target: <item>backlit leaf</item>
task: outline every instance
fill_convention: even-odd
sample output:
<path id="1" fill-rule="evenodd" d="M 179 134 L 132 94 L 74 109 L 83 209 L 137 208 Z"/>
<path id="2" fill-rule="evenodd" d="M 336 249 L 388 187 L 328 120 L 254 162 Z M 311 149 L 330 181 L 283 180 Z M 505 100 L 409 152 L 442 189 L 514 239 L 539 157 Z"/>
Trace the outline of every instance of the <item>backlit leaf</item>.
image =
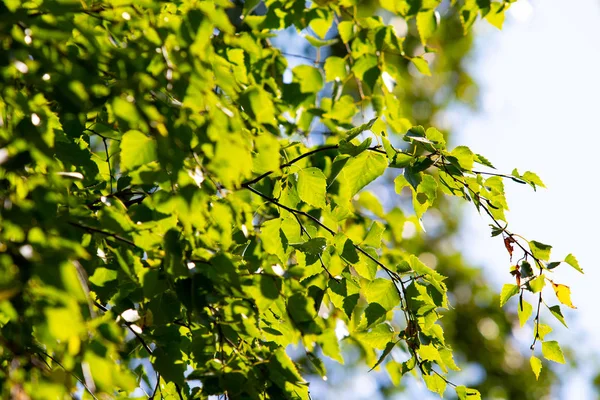
<path id="1" fill-rule="evenodd" d="M 575 309 L 578 308 L 574 306 L 571 301 L 571 294 L 570 289 L 569 287 L 565 285 L 552 283 L 552 286 L 559 301 L 563 304 L 571 308 Z"/>
<path id="2" fill-rule="evenodd" d="M 517 285 L 509 284 L 505 284 L 502 289 L 500 296 L 500 307 L 502 307 L 510 298 L 519 293 L 519 288 Z"/>
<path id="3" fill-rule="evenodd" d="M 542 344 L 542 353 L 545 359 L 552 361 L 563 364 L 565 363 L 564 355 L 557 341 L 543 341 Z"/>
<path id="4" fill-rule="evenodd" d="M 540 359 L 534 356 L 530 356 L 530 365 L 536 377 L 536 380 L 538 380 L 542 369 L 542 363 Z"/>
<path id="5" fill-rule="evenodd" d="M 574 255 L 572 254 L 568 254 L 564 261 L 568 264 L 574 268 L 578 271 L 582 273 L 583 273 L 583 271 Z"/>
<path id="6" fill-rule="evenodd" d="M 299 196 L 304 202 L 317 208 L 326 208 L 326 177 L 320 169 L 316 168 L 306 168 L 298 171 L 297 190 Z"/>

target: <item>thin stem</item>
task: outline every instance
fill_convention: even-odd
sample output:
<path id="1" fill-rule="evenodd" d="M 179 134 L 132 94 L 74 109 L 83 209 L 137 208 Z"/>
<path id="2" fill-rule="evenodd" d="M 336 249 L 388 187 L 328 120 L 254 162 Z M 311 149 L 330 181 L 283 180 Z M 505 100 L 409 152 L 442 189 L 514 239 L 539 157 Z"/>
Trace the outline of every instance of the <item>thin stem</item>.
<path id="1" fill-rule="evenodd" d="M 313 216 L 303 211 L 297 210 L 284 205 L 278 202 L 277 200 L 265 195 L 259 191 L 248 185 L 243 185 L 243 187 L 249 190 L 271 203 L 291 213 L 296 214 L 302 215 L 310 219 L 328 232 L 333 236 L 337 233 L 331 229 L 317 219 Z"/>
<path id="2" fill-rule="evenodd" d="M 307 157 L 317 153 L 329 150 L 338 149 L 340 145 L 330 145 L 315 149 L 296 157 L 288 162 L 281 164 L 280 169 L 288 167 L 300 160 Z M 242 187 L 247 188 L 248 186 L 256 183 L 275 172 L 275 170 L 271 170 L 266 172 L 251 180 L 241 184 Z M 367 149 L 367 150 L 375 152 L 382 154 L 387 154 L 385 151 L 380 149 L 381 146 L 374 146 Z"/>
<path id="3" fill-rule="evenodd" d="M 134 242 L 130 240 L 111 232 L 100 229 L 79 223 L 77 222 L 69 221 L 68 224 L 90 232 L 99 233 L 109 237 L 111 237 L 117 240 L 130 245 L 134 247 L 139 248 Z"/>
<path id="4" fill-rule="evenodd" d="M 160 373 L 157 372 L 156 375 L 157 382 L 156 383 L 154 390 L 152 394 L 149 398 L 149 400 L 153 400 L 154 399 L 159 388 L 161 376 L 160 377 Z"/>
<path id="5" fill-rule="evenodd" d="M 153 353 L 152 349 L 151 349 L 142 337 L 131 327 L 131 323 L 127 321 L 124 321 L 124 323 L 129 329 L 136 337 L 140 343 L 149 354 L 152 355 Z M 94 301 L 94 305 L 100 309 L 105 312 L 108 312 L 109 310 L 98 302 Z"/>
<path id="6" fill-rule="evenodd" d="M 304 226 L 301 221 L 297 214 L 293 213 L 293 214 L 301 228 L 301 235 L 304 234 L 310 239 L 312 239 L 311 235 L 309 233 Z M 334 277 L 326 267 L 323 261 L 320 253 L 319 252 L 318 257 L 322 267 L 324 270 L 328 275 L 330 279 L 335 279 Z"/>
<path id="7" fill-rule="evenodd" d="M 312 62 L 315 64 L 322 64 L 325 63 L 318 60 L 316 60 L 308 56 L 295 54 L 285 52 L 280 50 L 280 53 L 285 56 L 288 57 L 298 58 L 307 60 Z"/>
<path id="8" fill-rule="evenodd" d="M 536 320 L 535 318 L 536 323 L 534 335 L 534 339 L 532 344 L 530 347 L 531 350 L 534 350 L 536 342 L 539 337 L 540 310 L 542 302 L 542 292 L 540 292 L 536 315 Z"/>
<path id="9" fill-rule="evenodd" d="M 337 233 L 313 216 L 303 211 L 291 208 L 280 203 L 277 200 L 265 195 L 259 191 L 248 185 L 245 185 L 244 187 L 266 200 L 271 203 L 295 215 L 302 215 L 310 219 L 328 232 L 334 237 Z M 395 281 L 400 280 L 399 275 L 395 272 L 391 270 L 381 262 L 374 257 L 363 249 L 358 245 L 352 243 L 353 247 L 374 262 L 379 266 L 389 275 L 391 279 Z"/>
<path id="10" fill-rule="evenodd" d="M 69 373 L 79 381 L 79 382 L 90 394 L 93 399 L 98 400 L 94 393 L 87 385 L 84 380 L 79 378 L 75 373 L 66 369 L 57 359 L 40 349 L 37 350 L 38 353 L 47 357 L 58 365 L 64 370 Z"/>
<path id="11" fill-rule="evenodd" d="M 485 175 L 496 176 L 504 178 L 508 178 L 516 181 L 520 183 L 526 184 L 526 182 L 514 176 L 510 175 L 505 175 L 507 174 L 489 172 L 481 171 L 471 170 L 472 173 L 480 175 Z"/>
<path id="12" fill-rule="evenodd" d="M 111 166 L 110 161 L 109 151 L 108 149 L 107 140 L 108 139 L 103 136 L 101 136 L 105 148 L 106 156 L 106 161 L 108 165 L 109 174 L 110 182 L 110 191 L 112 194 L 113 190 L 113 178 Z"/>

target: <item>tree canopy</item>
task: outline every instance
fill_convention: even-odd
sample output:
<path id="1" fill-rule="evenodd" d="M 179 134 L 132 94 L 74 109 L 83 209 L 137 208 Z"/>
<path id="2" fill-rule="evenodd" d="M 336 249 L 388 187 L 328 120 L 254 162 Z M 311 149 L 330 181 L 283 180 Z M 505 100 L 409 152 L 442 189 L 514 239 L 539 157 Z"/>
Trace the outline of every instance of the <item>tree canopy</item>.
<path id="1" fill-rule="evenodd" d="M 406 379 L 419 379 L 434 393 L 475 400 L 493 388 L 483 383 L 471 388 L 455 383 L 463 360 L 488 365 L 491 380 L 514 379 L 506 398 L 538 398 L 551 382 L 541 371 L 545 361 L 566 362 L 548 320 L 554 318 L 566 326 L 561 307 L 573 307 L 569 289 L 555 272 L 567 265 L 583 273 L 573 254 L 553 258 L 550 245 L 526 238 L 508 228 L 505 183 L 543 189 L 543 182 L 534 172 L 497 172 L 490 160 L 465 146 L 450 146 L 447 129 L 435 129 L 435 115 L 456 100 L 472 104 L 476 88 L 465 68 L 465 57 L 471 45 L 471 26 L 480 18 L 501 29 L 510 1 L 300 0 L 233 1 L 5 0 L 0 3 L 0 343 L 0 380 L 3 398 L 206 398 L 214 394 L 233 399 L 311 399 L 310 375 L 327 376 L 328 359 L 385 370 L 393 387 L 402 388 Z M 489 219 L 491 233 L 507 251 L 507 282 L 493 302 L 473 304 L 474 295 L 489 288 L 443 240 L 456 231 L 453 197 L 464 200 Z M 506 304 L 532 335 L 527 367 L 512 366 L 512 373 L 500 371 L 512 320 L 500 309 Z M 480 343 L 481 322 L 501 331 L 499 342 Z M 344 347 L 358 350 L 359 357 L 345 361 Z M 469 354 L 475 345 L 488 355 Z"/>

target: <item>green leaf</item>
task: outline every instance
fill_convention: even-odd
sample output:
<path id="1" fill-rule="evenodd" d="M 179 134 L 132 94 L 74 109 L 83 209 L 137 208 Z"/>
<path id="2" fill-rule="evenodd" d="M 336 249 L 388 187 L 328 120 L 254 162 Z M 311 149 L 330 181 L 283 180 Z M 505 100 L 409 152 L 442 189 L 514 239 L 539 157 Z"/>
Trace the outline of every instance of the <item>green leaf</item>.
<path id="1" fill-rule="evenodd" d="M 446 389 L 447 383 L 442 377 L 437 374 L 431 375 L 423 375 L 423 378 L 427 387 L 430 391 L 439 394 L 442 398 Z"/>
<path id="2" fill-rule="evenodd" d="M 343 21 L 338 24 L 338 31 L 342 40 L 344 43 L 348 43 L 353 36 L 355 34 L 353 33 L 355 24 L 351 21 Z"/>
<path id="3" fill-rule="evenodd" d="M 432 37 L 438 26 L 438 18 L 434 9 L 417 13 L 416 22 L 420 38 L 423 45 L 427 44 L 428 39 Z"/>
<path id="4" fill-rule="evenodd" d="M 368 284 L 365 290 L 365 294 L 366 298 L 369 303 L 376 303 L 382 306 L 386 311 L 390 311 L 395 307 L 399 305 L 400 300 L 397 288 L 394 283 L 390 280 L 382 278 L 377 278 Z"/>
<path id="5" fill-rule="evenodd" d="M 292 70 L 294 78 L 294 82 L 298 82 L 300 86 L 300 91 L 303 93 L 315 93 L 322 89 L 323 83 L 323 78 L 320 71 L 316 68 L 311 66 L 305 65 L 299 65 Z"/>
<path id="6" fill-rule="evenodd" d="M 427 76 L 431 76 L 431 72 L 429 66 L 427 62 L 424 58 L 420 57 L 414 57 L 410 59 L 410 60 L 420 73 Z"/>
<path id="7" fill-rule="evenodd" d="M 537 293 L 541 291 L 545 286 L 545 279 L 544 275 L 539 275 L 539 276 L 529 281 L 529 286 L 531 290 L 533 293 Z"/>
<path id="8" fill-rule="evenodd" d="M 415 158 L 411 155 L 401 152 L 397 152 L 393 157 L 393 158 L 390 164 L 390 167 L 400 168 L 404 168 L 411 164 Z"/>
<path id="9" fill-rule="evenodd" d="M 326 81 L 329 82 L 337 80 L 344 80 L 347 75 L 347 66 L 346 61 L 342 58 L 334 56 L 331 56 L 326 59 L 324 66 Z"/>
<path id="10" fill-rule="evenodd" d="M 369 130 L 377 120 L 377 118 L 373 118 L 368 122 L 357 127 L 350 129 L 346 132 L 346 137 L 341 141 L 345 143 L 350 141 L 365 131 Z"/>
<path id="11" fill-rule="evenodd" d="M 528 278 L 533 276 L 533 270 L 531 264 L 525 260 L 523 260 L 520 265 L 520 270 L 522 279 L 523 278 Z"/>
<path id="12" fill-rule="evenodd" d="M 317 237 L 319 238 L 311 238 L 306 242 L 298 245 L 294 245 L 294 247 L 303 252 L 310 255 L 316 256 L 322 254 L 325 248 L 327 243 L 325 238 Z"/>
<path id="13" fill-rule="evenodd" d="M 156 142 L 151 138 L 139 131 L 131 130 L 123 135 L 120 145 L 121 165 L 124 171 L 128 171 L 140 166 L 156 160 L 157 158 Z"/>
<path id="14" fill-rule="evenodd" d="M 378 221 L 374 221 L 366 236 L 361 245 L 368 246 L 376 248 L 380 248 L 381 246 L 382 236 L 385 231 L 385 227 L 382 223 Z"/>
<path id="15" fill-rule="evenodd" d="M 310 205 L 317 208 L 324 209 L 326 206 L 326 177 L 320 169 L 312 167 L 300 170 L 297 175 L 297 191 L 301 200 Z"/>
<path id="16" fill-rule="evenodd" d="M 563 364 L 565 363 L 564 355 L 557 341 L 546 341 L 542 343 L 542 353 L 544 357 L 548 360 Z"/>
<path id="17" fill-rule="evenodd" d="M 505 284 L 502 289 L 500 297 L 500 307 L 502 307 L 510 298 L 519 293 L 519 288 L 517 285 L 509 284 Z"/>
<path id="18" fill-rule="evenodd" d="M 322 40 L 309 35 L 304 35 L 304 38 L 313 46 L 318 48 L 322 47 L 329 46 L 336 44 L 339 40 L 336 38 L 331 39 L 327 40 Z"/>
<path id="19" fill-rule="evenodd" d="M 526 181 L 535 188 L 537 186 L 545 188 L 546 187 L 545 185 L 539 177 L 538 175 L 530 171 L 526 171 L 521 177 L 522 179 Z"/>
<path id="20" fill-rule="evenodd" d="M 398 342 L 389 342 L 386 346 L 383 352 L 380 357 L 376 363 L 371 369 L 371 371 L 377 368 L 385 359 L 391 352 L 395 346 Z"/>
<path id="21" fill-rule="evenodd" d="M 305 382 L 298 371 L 296 366 L 286 353 L 283 348 L 276 349 L 272 355 L 268 365 L 270 378 L 281 388 L 285 388 L 288 382 L 292 383 Z"/>
<path id="22" fill-rule="evenodd" d="M 356 339 L 364 345 L 369 348 L 375 348 L 380 350 L 384 350 L 387 346 L 394 338 L 395 332 L 391 325 L 387 323 L 383 323 L 378 325 L 372 329 L 368 332 L 359 332 L 355 334 Z"/>
<path id="23" fill-rule="evenodd" d="M 536 324 L 535 329 L 537 337 L 538 336 L 540 340 L 544 340 L 545 336 L 549 333 L 552 332 L 552 328 L 549 326 L 545 324 L 539 323 L 540 324 Z"/>
<path id="24" fill-rule="evenodd" d="M 568 327 L 565 321 L 564 317 L 562 313 L 559 305 L 554 305 L 556 306 L 548 307 L 553 316 L 561 322 L 564 326 L 568 328 Z"/>
<path id="25" fill-rule="evenodd" d="M 521 300 L 518 309 L 518 319 L 519 317 L 520 326 L 523 327 L 532 314 L 533 309 L 532 305 L 525 301 L 526 300 Z"/>
<path id="26" fill-rule="evenodd" d="M 333 22 L 333 17 L 329 11 L 330 10 L 319 8 L 313 8 L 307 13 L 310 20 L 309 27 L 322 39 L 324 39 L 331 26 Z"/>
<path id="27" fill-rule="evenodd" d="M 399 386 L 401 381 L 402 375 L 402 365 L 395 361 L 391 360 L 387 362 L 385 366 L 389 376 L 394 386 Z"/>
<path id="28" fill-rule="evenodd" d="M 475 159 L 475 155 L 468 147 L 464 146 L 458 146 L 449 153 L 454 157 L 455 157 L 459 164 L 461 168 L 468 171 L 472 170 Z"/>
<path id="29" fill-rule="evenodd" d="M 474 161 L 478 163 L 494 169 L 496 168 L 494 166 L 487 158 L 480 154 L 475 154 L 475 156 Z"/>
<path id="30" fill-rule="evenodd" d="M 340 342 L 336 335 L 335 330 L 329 329 L 321 335 L 318 338 L 322 348 L 323 354 L 337 361 L 341 364 L 344 364 L 344 360 L 342 356 L 340 346 Z"/>
<path id="31" fill-rule="evenodd" d="M 275 122 L 275 109 L 271 98 L 263 88 L 256 86 L 251 86 L 242 93 L 240 97 L 240 104 L 244 107 L 244 111 L 247 113 L 259 123 L 266 124 L 271 124 Z"/>
<path id="32" fill-rule="evenodd" d="M 58 340 L 65 341 L 73 340 L 78 341 L 77 337 L 83 332 L 84 326 L 82 322 L 81 314 L 77 311 L 67 308 L 46 308 L 45 310 L 46 320 L 48 325 L 48 329 L 51 335 Z"/>
<path id="33" fill-rule="evenodd" d="M 314 320 L 316 316 L 313 299 L 310 297 L 305 297 L 300 293 L 296 293 L 288 299 L 287 305 L 288 311 L 294 323 L 308 322 Z"/>
<path id="34" fill-rule="evenodd" d="M 427 129 L 426 134 L 426 138 L 430 140 L 434 145 L 437 149 L 445 149 L 446 146 L 446 142 L 444 136 L 440 131 L 433 127 L 431 127 Z"/>
<path id="35" fill-rule="evenodd" d="M 339 196 L 344 201 L 348 201 L 365 186 L 383 174 L 387 166 L 387 160 L 385 155 L 368 151 L 366 151 L 348 161 L 338 176 L 338 180 L 340 184 Z"/>
<path id="36" fill-rule="evenodd" d="M 535 374 L 536 378 L 537 381 L 538 379 L 542 369 L 542 363 L 540 359 L 532 355 L 530 358 L 530 365 L 534 374 Z"/>
<path id="37" fill-rule="evenodd" d="M 490 5 L 490 11 L 485 15 L 485 19 L 492 25 L 501 30 L 505 19 L 505 12 L 508 7 L 507 3 L 492 2 Z"/>
<path id="38" fill-rule="evenodd" d="M 475 389 L 468 388 L 464 386 L 457 386 L 455 389 L 457 395 L 459 400 L 481 400 L 481 394 Z"/>
<path id="39" fill-rule="evenodd" d="M 564 261 L 575 269 L 581 273 L 583 273 L 583 270 L 579 265 L 578 261 L 573 254 L 568 254 L 570 255 L 567 255 Z"/>
<path id="40" fill-rule="evenodd" d="M 532 253 L 534 257 L 544 261 L 549 261 L 550 256 L 551 252 L 552 246 L 548 245 L 535 241 L 529 241 L 529 246 Z"/>

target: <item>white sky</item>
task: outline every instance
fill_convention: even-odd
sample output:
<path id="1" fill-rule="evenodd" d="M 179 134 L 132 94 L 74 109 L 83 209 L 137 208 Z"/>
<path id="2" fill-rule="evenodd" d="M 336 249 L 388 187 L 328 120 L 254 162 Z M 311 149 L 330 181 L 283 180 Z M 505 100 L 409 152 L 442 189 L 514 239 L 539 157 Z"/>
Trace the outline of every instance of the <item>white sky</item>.
<path id="1" fill-rule="evenodd" d="M 600 213 L 596 207 L 600 193 L 595 170 L 597 159 L 594 150 L 600 148 L 598 121 L 600 113 L 600 2 L 592 0 L 565 1 L 553 0 L 520 0 L 510 8 L 503 32 L 499 32 L 486 24 L 479 23 L 475 28 L 479 30 L 472 73 L 481 86 L 482 112 L 467 117 L 462 110 L 451 116 L 455 144 L 463 144 L 490 159 L 499 170 L 510 173 L 515 166 L 522 173 L 526 170 L 537 172 L 548 188 L 533 192 L 530 187 L 506 181 L 506 191 L 511 211 L 508 215 L 509 229 L 530 239 L 553 245 L 552 259 L 561 260 L 571 251 L 578 259 L 586 274 L 582 276 L 564 263 L 556 270 L 553 280 L 571 286 L 572 299 L 578 310 L 563 310 L 571 330 L 557 326 L 553 337 L 571 346 L 584 365 L 565 379 L 566 387 L 561 390 L 560 398 L 594 399 L 588 379 L 600 370 L 600 340 L 595 339 L 600 329 L 600 314 L 595 296 L 600 288 L 600 274 L 595 246 L 599 246 Z M 497 290 L 505 283 L 510 283 L 509 260 L 500 238 L 490 238 L 487 219 L 469 208 L 461 246 L 472 261 L 485 267 Z M 544 294 L 550 305 L 558 304 L 551 290 Z M 588 351 L 591 345 L 596 352 Z"/>

